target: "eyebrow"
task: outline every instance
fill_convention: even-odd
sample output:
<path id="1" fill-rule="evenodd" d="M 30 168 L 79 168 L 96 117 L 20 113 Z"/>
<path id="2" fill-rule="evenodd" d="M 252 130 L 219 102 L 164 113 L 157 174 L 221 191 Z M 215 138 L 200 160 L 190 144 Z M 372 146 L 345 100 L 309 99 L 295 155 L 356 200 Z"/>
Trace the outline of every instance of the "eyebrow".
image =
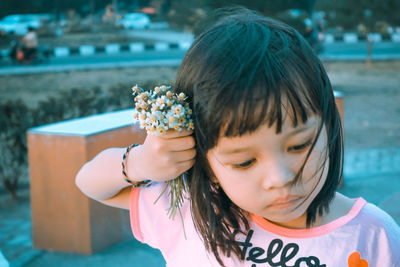
<path id="1" fill-rule="evenodd" d="M 240 147 L 242 148 L 237 148 L 230 150 L 224 150 L 218 153 L 221 154 L 225 155 L 230 154 L 236 154 L 241 153 L 248 150 L 250 148 L 246 147 Z"/>
<path id="2" fill-rule="evenodd" d="M 302 132 L 303 132 L 311 128 L 316 124 L 314 123 L 313 123 L 309 125 L 305 124 L 302 124 L 301 126 L 294 128 L 296 129 L 286 134 L 286 137 L 290 137 Z"/>
<path id="3" fill-rule="evenodd" d="M 316 124 L 314 123 L 310 125 L 304 124 L 298 127 L 296 127 L 296 129 L 288 133 L 285 137 L 287 138 L 295 135 L 305 131 L 311 128 Z M 250 148 L 248 147 L 236 147 L 238 148 L 229 149 L 220 151 L 218 154 L 226 155 L 231 154 L 238 154 L 246 151 Z"/>

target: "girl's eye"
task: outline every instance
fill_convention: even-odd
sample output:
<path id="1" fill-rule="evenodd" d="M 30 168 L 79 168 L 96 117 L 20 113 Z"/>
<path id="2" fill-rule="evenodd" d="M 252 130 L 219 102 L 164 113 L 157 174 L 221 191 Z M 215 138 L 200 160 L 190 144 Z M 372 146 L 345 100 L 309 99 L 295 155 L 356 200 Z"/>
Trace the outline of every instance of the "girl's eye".
<path id="1" fill-rule="evenodd" d="M 252 166 L 255 161 L 255 159 L 250 159 L 252 160 L 249 160 L 245 162 L 238 164 L 233 164 L 234 168 L 241 169 L 246 169 Z"/>
<path id="2" fill-rule="evenodd" d="M 291 152 L 302 152 L 312 144 L 312 140 L 311 140 L 307 141 L 307 142 L 300 145 L 293 146 L 288 149 L 290 153 Z"/>

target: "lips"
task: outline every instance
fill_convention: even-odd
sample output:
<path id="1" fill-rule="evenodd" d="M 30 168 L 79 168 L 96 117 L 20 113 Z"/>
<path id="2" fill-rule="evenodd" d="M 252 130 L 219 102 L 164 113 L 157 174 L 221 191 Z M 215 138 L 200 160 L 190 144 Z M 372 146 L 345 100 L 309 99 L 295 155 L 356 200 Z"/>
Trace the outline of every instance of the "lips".
<path id="1" fill-rule="evenodd" d="M 278 209 L 285 209 L 292 206 L 294 204 L 302 198 L 301 196 L 293 195 L 289 195 L 285 197 L 281 197 L 277 198 L 270 203 L 267 207 L 269 208 Z"/>

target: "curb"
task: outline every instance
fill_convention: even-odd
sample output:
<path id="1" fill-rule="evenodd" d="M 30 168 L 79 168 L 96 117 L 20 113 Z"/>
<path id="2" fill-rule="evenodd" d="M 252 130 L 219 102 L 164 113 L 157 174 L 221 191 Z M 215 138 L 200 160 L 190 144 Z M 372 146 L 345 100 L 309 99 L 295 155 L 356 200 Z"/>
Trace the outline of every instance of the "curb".
<path id="1" fill-rule="evenodd" d="M 166 51 L 179 49 L 180 50 L 188 50 L 192 43 L 193 42 L 187 41 L 182 41 L 176 43 L 160 42 L 156 42 L 153 44 L 147 44 L 139 42 L 136 42 L 128 44 L 123 44 L 111 43 L 104 46 L 83 45 L 76 47 L 56 47 L 52 49 L 47 50 L 46 52 L 49 56 L 58 57 L 67 57 L 76 55 L 81 56 L 88 56 L 98 54 L 117 54 L 123 52 L 139 53 L 147 51 Z M 0 51 L 0 59 L 8 57 L 9 53 L 9 49 L 4 49 Z"/>
<path id="2" fill-rule="evenodd" d="M 400 42 L 400 33 L 394 33 L 390 35 L 383 35 L 379 33 L 369 33 L 366 35 L 358 35 L 357 33 L 353 33 L 349 32 L 350 33 L 345 33 L 341 35 L 336 35 L 328 33 L 324 33 L 324 43 L 344 42 L 345 43 L 356 43 L 362 41 L 383 42 L 381 41 L 394 42 Z"/>
<path id="3" fill-rule="evenodd" d="M 52 50 L 50 50 L 50 54 L 56 57 L 64 57 L 74 55 L 86 56 L 103 53 L 110 54 L 117 54 L 123 52 L 130 52 L 135 53 L 147 51 L 165 51 L 177 49 L 186 50 L 191 46 L 191 42 L 168 43 L 166 42 L 157 42 L 153 44 L 148 44 L 137 42 L 123 45 L 115 43 L 111 43 L 104 46 L 103 47 L 90 45 L 84 45 L 77 47 L 56 47 Z"/>

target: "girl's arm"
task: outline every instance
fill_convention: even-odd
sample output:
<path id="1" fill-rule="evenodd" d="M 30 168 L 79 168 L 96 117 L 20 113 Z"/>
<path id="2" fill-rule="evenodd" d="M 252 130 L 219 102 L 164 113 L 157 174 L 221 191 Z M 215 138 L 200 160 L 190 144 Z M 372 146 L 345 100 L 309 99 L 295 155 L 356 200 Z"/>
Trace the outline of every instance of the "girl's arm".
<path id="1" fill-rule="evenodd" d="M 126 169 L 128 177 L 133 181 L 141 181 L 149 179 L 156 181 L 167 181 L 175 178 L 193 166 L 195 155 L 195 144 L 194 139 L 191 135 L 192 131 L 169 131 L 163 136 L 147 135 L 144 144 L 134 147 L 130 152 L 127 158 Z M 93 159 L 87 163 L 81 168 L 76 177 L 76 183 L 79 188 L 84 194 L 93 199 L 101 202 L 107 205 L 129 209 L 129 194 L 130 184 L 124 180 L 122 173 L 122 168 L 121 161 L 126 148 L 110 148 L 101 152 Z"/>
<path id="2" fill-rule="evenodd" d="M 107 202 L 118 195 L 124 188 L 129 189 L 129 183 L 125 181 L 122 175 L 121 166 L 122 157 L 125 151 L 125 148 L 110 148 L 101 152 L 94 158 L 83 166 L 78 173 L 76 177 L 76 183 L 80 190 L 87 196 L 95 200 L 108 204 Z M 121 194 L 118 198 L 113 200 L 115 206 L 123 208 L 128 208 L 128 199 L 125 194 Z M 134 156 L 134 148 L 129 152 L 128 160 Z M 128 170 L 129 177 L 132 177 L 132 171 Z M 116 203 L 114 202 L 119 199 Z"/>

